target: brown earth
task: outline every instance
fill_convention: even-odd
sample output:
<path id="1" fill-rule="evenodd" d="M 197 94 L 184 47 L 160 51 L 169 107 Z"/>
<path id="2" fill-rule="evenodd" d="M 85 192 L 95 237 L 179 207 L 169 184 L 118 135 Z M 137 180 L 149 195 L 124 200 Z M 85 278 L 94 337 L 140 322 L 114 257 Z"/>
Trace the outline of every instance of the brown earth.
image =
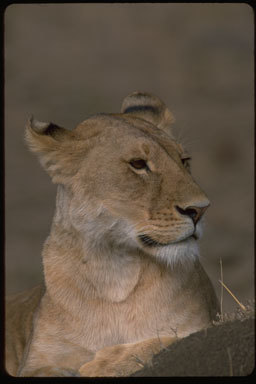
<path id="1" fill-rule="evenodd" d="M 218 281 L 220 274 L 219 259 L 222 258 L 224 281 L 242 302 L 254 296 L 253 237 L 253 214 L 254 210 L 253 187 L 254 108 L 253 91 L 253 11 L 246 3 L 234 4 L 147 4 L 34 4 L 12 5 L 7 8 L 5 16 L 5 118 L 6 264 L 6 286 L 8 294 L 34 286 L 42 279 L 41 250 L 44 241 L 49 232 L 55 203 L 55 189 L 33 155 L 28 152 L 23 139 L 25 122 L 32 113 L 39 119 L 54 122 L 70 129 L 91 114 L 98 112 L 119 112 L 122 99 L 135 89 L 154 93 L 163 99 L 173 112 L 176 118 L 175 131 L 193 155 L 192 170 L 195 178 L 207 193 L 212 203 L 207 215 L 207 223 L 201 245 L 202 262 L 209 274 L 219 295 L 220 289 Z M 235 301 L 224 291 L 224 310 L 233 311 Z"/>
<path id="2" fill-rule="evenodd" d="M 230 321 L 193 334 L 172 345 L 167 349 L 155 356 L 150 367 L 146 367 L 131 376 L 157 377 L 174 376 L 247 376 L 253 373 L 255 366 L 255 340 L 254 336 L 255 330 L 255 322 L 253 317 L 242 321 L 238 320 Z"/>

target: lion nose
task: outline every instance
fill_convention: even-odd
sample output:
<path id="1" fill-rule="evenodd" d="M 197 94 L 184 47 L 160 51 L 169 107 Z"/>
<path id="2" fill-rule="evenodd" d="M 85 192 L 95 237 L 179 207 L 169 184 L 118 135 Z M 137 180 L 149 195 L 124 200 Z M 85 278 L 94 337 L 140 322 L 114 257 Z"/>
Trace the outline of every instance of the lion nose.
<path id="1" fill-rule="evenodd" d="M 185 209 L 182 208 L 178 206 L 176 206 L 176 210 L 182 215 L 185 215 L 191 218 L 195 226 L 196 224 L 202 216 L 208 207 L 209 205 L 202 207 L 190 206 Z"/>

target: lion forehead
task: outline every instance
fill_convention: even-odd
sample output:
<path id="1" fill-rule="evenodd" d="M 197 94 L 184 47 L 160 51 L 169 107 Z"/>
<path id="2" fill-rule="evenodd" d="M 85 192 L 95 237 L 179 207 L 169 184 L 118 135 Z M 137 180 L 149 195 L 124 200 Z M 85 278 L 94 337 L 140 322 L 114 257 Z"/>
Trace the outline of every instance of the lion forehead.
<path id="1" fill-rule="evenodd" d="M 147 155 L 153 150 L 163 150 L 170 155 L 175 154 L 180 154 L 184 151 L 182 145 L 176 141 L 172 135 L 167 133 L 148 122 L 136 117 L 130 116 L 125 116 L 122 114 L 111 114 L 101 113 L 92 116 L 78 125 L 73 131 L 83 139 L 96 139 L 91 143 L 94 145 L 104 143 L 105 146 L 107 142 L 109 148 L 118 149 L 120 150 L 123 143 L 125 150 L 133 150 L 136 145 L 141 145 Z"/>

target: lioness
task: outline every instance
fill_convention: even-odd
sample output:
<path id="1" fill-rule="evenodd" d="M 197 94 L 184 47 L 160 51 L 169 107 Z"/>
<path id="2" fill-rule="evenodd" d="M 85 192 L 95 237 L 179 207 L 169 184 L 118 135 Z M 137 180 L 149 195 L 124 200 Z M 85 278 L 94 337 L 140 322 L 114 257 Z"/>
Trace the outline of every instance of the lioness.
<path id="1" fill-rule="evenodd" d="M 198 259 L 198 240 L 202 232 L 202 217 L 209 204 L 209 200 L 192 178 L 189 167 L 189 156 L 173 137 L 170 128 L 173 116 L 162 101 L 151 94 L 136 92 L 125 98 L 120 114 L 99 114 L 89 118 L 70 131 L 51 123 L 43 123 L 31 118 L 26 127 L 26 138 L 31 150 L 37 153 L 41 163 L 58 187 L 55 213 L 50 234 L 43 247 L 43 260 L 45 285 L 7 299 L 6 340 L 6 368 L 12 376 L 127 376 L 139 369 L 152 358 L 153 354 L 176 340 L 210 325 L 218 310 L 218 303 L 212 286 Z"/>

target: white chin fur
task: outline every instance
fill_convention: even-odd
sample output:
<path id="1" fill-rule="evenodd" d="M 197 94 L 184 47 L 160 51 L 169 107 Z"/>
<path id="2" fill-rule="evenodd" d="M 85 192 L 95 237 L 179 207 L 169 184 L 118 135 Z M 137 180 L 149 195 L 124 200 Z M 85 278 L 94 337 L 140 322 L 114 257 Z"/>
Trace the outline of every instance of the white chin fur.
<path id="1" fill-rule="evenodd" d="M 189 238 L 182 241 L 155 249 L 154 254 L 155 257 L 163 262 L 167 263 L 168 266 L 172 267 L 175 265 L 180 263 L 184 265 L 195 261 L 199 256 L 199 249 L 198 244 L 196 240 L 192 238 Z"/>

